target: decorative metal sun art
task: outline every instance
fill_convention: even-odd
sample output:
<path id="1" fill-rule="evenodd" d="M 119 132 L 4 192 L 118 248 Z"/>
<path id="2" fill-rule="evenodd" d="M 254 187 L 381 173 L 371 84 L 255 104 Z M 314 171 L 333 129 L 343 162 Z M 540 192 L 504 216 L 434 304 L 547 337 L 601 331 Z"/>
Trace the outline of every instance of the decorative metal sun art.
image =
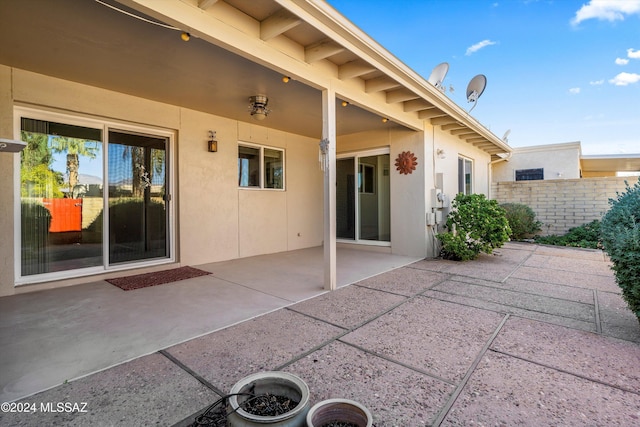
<path id="1" fill-rule="evenodd" d="M 404 175 L 411 174 L 415 170 L 418 163 L 417 158 L 412 152 L 408 151 L 403 151 L 405 152 L 400 153 L 397 158 L 395 162 L 396 169 L 398 170 L 400 174 L 406 174 Z"/>

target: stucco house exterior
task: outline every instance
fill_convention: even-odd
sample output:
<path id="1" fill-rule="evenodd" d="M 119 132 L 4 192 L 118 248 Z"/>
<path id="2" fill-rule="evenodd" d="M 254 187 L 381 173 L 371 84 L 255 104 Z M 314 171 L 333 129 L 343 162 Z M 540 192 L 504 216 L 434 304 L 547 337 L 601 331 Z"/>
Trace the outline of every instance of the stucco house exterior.
<path id="1" fill-rule="evenodd" d="M 324 246 L 325 289 L 335 289 L 336 246 L 344 245 L 412 256 L 435 256 L 431 230 L 444 204 L 436 199 L 439 192 L 453 198 L 457 192 L 489 193 L 491 163 L 501 161 L 512 149 L 429 82 L 407 66 L 323 1 L 313 0 L 94 0 L 0 1 L 2 47 L 0 51 L 0 138 L 4 141 L 24 141 L 27 147 L 19 153 L 0 152 L 0 296 L 76 284 L 129 272 L 207 263 L 318 246 Z"/>

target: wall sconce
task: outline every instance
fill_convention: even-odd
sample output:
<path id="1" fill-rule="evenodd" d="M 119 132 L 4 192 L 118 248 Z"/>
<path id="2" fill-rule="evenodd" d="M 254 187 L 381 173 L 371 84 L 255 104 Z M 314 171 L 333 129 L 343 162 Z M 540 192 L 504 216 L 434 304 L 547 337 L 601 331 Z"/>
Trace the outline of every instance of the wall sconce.
<path id="1" fill-rule="evenodd" d="M 386 118 L 382 118 L 381 120 L 383 123 L 387 123 L 388 122 L 388 118 L 384 117 Z"/>
<path id="2" fill-rule="evenodd" d="M 22 141 L 0 138 L 0 152 L 7 152 L 16 153 L 22 151 L 26 147 L 26 143 Z"/>
<path id="3" fill-rule="evenodd" d="M 347 107 L 349 104 L 350 103 L 346 101 L 342 101 L 341 103 L 342 107 Z"/>
<path id="4" fill-rule="evenodd" d="M 445 151 L 444 150 L 439 148 L 439 149 L 436 150 L 436 154 L 439 159 L 445 159 L 446 157 Z"/>
<path id="5" fill-rule="evenodd" d="M 209 130 L 208 149 L 209 152 L 217 152 L 218 148 L 218 142 L 216 138 L 216 131 Z"/>
<path id="6" fill-rule="evenodd" d="M 263 95 L 257 95 L 249 98 L 250 103 L 249 108 L 250 113 L 253 118 L 257 120 L 264 120 L 271 110 L 267 108 L 268 100 L 267 96 Z"/>
<path id="7" fill-rule="evenodd" d="M 289 82 L 291 78 L 288 76 L 283 76 L 282 78 L 282 82 L 284 83 L 288 83 Z"/>

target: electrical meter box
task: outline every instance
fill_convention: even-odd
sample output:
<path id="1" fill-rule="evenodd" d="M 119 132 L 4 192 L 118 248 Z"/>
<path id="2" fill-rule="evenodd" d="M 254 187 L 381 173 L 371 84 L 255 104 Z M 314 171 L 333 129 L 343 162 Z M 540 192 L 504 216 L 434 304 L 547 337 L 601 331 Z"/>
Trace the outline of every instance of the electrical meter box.
<path id="1" fill-rule="evenodd" d="M 433 188 L 435 189 L 431 189 L 431 203 L 432 208 L 436 209 L 440 209 L 443 208 L 443 195 L 442 190 L 438 188 Z"/>

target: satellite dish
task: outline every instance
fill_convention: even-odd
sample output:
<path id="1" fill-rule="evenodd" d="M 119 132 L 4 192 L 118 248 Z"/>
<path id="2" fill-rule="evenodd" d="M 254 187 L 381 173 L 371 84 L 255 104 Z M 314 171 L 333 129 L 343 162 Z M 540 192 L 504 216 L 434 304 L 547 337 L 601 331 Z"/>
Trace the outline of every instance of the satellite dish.
<path id="1" fill-rule="evenodd" d="M 486 86 L 486 78 L 483 74 L 479 74 L 472 78 L 468 85 L 466 95 L 467 93 L 467 101 L 476 103 L 469 111 L 473 110 L 477 104 L 477 101 L 484 91 Z"/>
<path id="2" fill-rule="evenodd" d="M 508 129 L 503 136 L 502 139 L 503 142 L 508 143 L 508 136 L 510 135 L 511 131 L 511 129 Z"/>
<path id="3" fill-rule="evenodd" d="M 443 62 L 435 67 L 432 72 L 428 80 L 428 82 L 435 86 L 435 87 L 443 91 L 444 87 L 441 85 L 447 73 L 449 68 L 449 64 L 447 62 Z"/>

